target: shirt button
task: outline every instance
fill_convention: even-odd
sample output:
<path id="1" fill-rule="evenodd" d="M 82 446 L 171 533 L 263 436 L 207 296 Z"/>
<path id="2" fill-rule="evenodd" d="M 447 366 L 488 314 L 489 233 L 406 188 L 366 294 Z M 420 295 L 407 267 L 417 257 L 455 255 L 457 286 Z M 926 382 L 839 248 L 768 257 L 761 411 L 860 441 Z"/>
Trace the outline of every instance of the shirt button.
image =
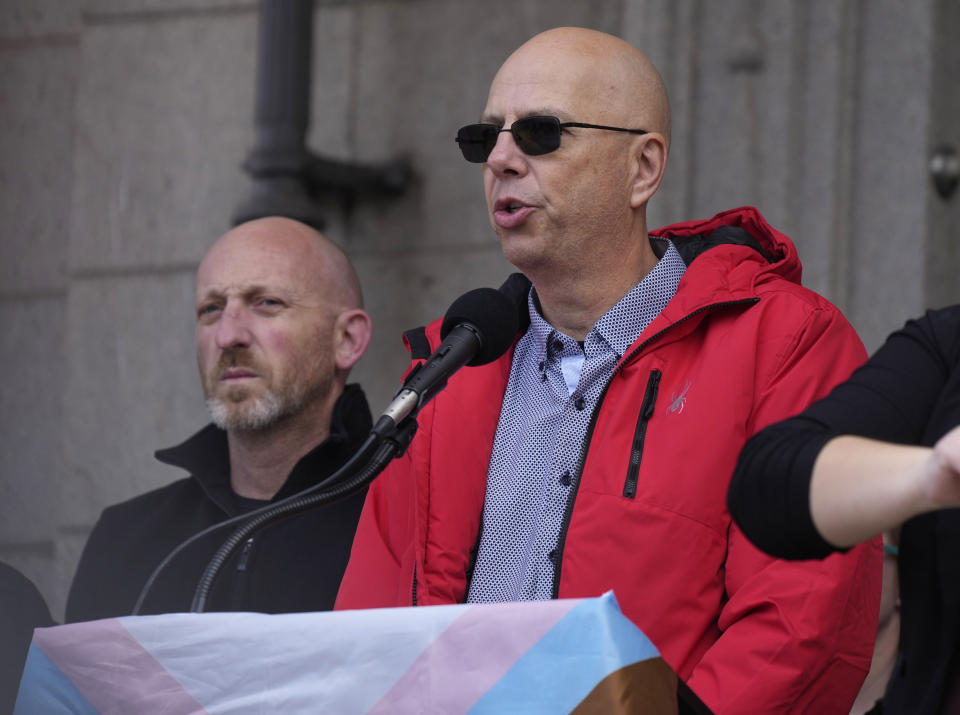
<path id="1" fill-rule="evenodd" d="M 556 562 L 557 553 L 556 549 L 554 549 L 550 551 L 548 555 L 548 559 L 552 562 Z"/>
<path id="2" fill-rule="evenodd" d="M 543 361 L 541 361 L 538 366 L 538 370 L 542 372 L 543 371 L 545 366 L 545 362 Z"/>
<path id="3" fill-rule="evenodd" d="M 555 341 L 553 346 L 555 351 L 562 351 L 564 346 L 562 341 L 558 339 L 558 340 Z"/>
<path id="4" fill-rule="evenodd" d="M 560 477 L 560 481 L 561 485 L 566 486 L 570 486 L 571 482 L 571 475 L 569 471 L 564 471 Z"/>
<path id="5" fill-rule="evenodd" d="M 581 397 L 577 399 L 575 403 L 575 407 L 578 411 L 582 411 L 585 407 L 585 403 L 584 399 Z"/>

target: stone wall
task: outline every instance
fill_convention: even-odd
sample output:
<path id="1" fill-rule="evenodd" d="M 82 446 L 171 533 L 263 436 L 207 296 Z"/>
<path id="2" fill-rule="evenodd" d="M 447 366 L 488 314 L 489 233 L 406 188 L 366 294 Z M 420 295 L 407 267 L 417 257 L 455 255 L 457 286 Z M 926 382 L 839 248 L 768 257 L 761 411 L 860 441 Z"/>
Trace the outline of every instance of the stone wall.
<path id="1" fill-rule="evenodd" d="M 613 32 L 646 49 L 662 69 L 670 88 L 676 125 L 665 187 L 651 206 L 651 225 L 709 215 L 738 204 L 757 204 L 774 224 L 795 237 L 806 266 L 804 281 L 844 307 L 870 349 L 909 315 L 956 299 L 958 201 L 937 198 L 926 173 L 931 145 L 960 142 L 960 111 L 955 94 L 957 13 L 950 1 L 754 0 L 487 0 L 316 0 L 310 147 L 331 158 L 367 161 L 406 157 L 417 175 L 406 195 L 389 201 L 324 199 L 330 236 L 342 244 L 358 267 L 375 324 L 375 343 L 355 371 L 376 410 L 387 402 L 406 363 L 398 332 L 442 314 L 451 300 L 471 286 L 496 285 L 510 272 L 487 221 L 478 167 L 462 162 L 453 140 L 455 129 L 479 116 L 493 72 L 511 50 L 535 32 L 556 25 L 582 25 Z M 257 11 L 253 0 L 4 0 L 0 5 L 0 205 L 3 219 L 0 259 L 0 455 L 0 556 L 36 581 L 59 618 L 83 541 L 102 507 L 178 477 L 152 460 L 153 450 L 183 440 L 205 421 L 194 357 L 192 280 L 196 264 L 250 189 L 240 164 L 252 144 Z"/>

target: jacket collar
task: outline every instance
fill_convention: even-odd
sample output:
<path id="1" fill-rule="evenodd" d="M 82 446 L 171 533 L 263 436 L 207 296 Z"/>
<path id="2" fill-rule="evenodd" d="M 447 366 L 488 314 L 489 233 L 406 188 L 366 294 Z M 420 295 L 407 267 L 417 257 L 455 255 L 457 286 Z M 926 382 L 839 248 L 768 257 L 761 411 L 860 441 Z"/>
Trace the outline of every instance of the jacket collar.
<path id="1" fill-rule="evenodd" d="M 363 392 L 358 384 L 346 385 L 343 393 L 334 405 L 329 437 L 300 459 L 272 501 L 279 500 L 314 485 L 344 464 L 358 449 L 368 434 L 372 423 L 369 408 Z M 181 444 L 154 452 L 158 461 L 187 470 L 211 500 L 230 516 L 238 512 L 234 494 L 229 483 L 230 466 L 226 432 L 210 423 Z"/>

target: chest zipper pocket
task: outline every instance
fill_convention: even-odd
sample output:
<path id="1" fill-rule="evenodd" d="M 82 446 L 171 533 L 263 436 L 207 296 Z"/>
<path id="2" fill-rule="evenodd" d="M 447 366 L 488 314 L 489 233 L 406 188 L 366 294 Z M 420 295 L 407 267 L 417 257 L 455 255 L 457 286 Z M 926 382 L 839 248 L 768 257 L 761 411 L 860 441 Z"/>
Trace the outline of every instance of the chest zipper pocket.
<path id="1" fill-rule="evenodd" d="M 626 478 L 623 491 L 623 496 L 631 499 L 635 498 L 648 423 L 653 415 L 660 381 L 662 373 L 659 369 L 655 369 L 650 372 L 639 414 L 632 444 Z"/>

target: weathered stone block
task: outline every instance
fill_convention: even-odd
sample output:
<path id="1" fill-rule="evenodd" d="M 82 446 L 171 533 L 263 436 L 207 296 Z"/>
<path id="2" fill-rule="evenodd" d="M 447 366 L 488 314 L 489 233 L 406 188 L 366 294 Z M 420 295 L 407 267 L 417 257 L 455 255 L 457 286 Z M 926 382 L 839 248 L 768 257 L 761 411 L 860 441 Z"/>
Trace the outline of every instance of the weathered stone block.
<path id="1" fill-rule="evenodd" d="M 193 272 L 154 276 L 147 275 L 76 281 L 68 297 L 67 361 L 64 406 L 66 472 L 60 487 L 61 525 L 72 526 L 92 524 L 104 506 L 162 485 L 182 475 L 154 460 L 153 451 L 181 441 L 206 422 L 195 357 Z"/>
<path id="2" fill-rule="evenodd" d="M 4 387 L 0 392 L 0 496 L 0 542 L 32 542 L 52 539 L 57 516 L 51 496 L 56 493 L 63 473 L 61 450 L 61 413 L 64 384 L 64 300 L 60 297 L 0 301 L 0 371 L 4 376 Z"/>
<path id="3" fill-rule="evenodd" d="M 18 39 L 57 35 L 73 34 L 79 30 L 80 18 L 80 9 L 76 0 L 5 0 L 0 6 L 0 39 Z"/>
<path id="4" fill-rule="evenodd" d="M 63 289 L 65 282 L 65 265 L 69 220 L 69 198 L 72 185 L 73 141 L 72 120 L 77 74 L 78 49 L 70 41 L 50 44 L 27 45 L 0 53 L 0 114 L 3 118 L 3 130 L 0 134 L 0 214 L 5 218 L 0 233 L 0 285 L 5 293 L 31 293 Z"/>
<path id="5" fill-rule="evenodd" d="M 80 83 L 77 111 L 78 144 L 72 207 L 70 266 L 81 271 L 104 266 L 160 266 L 198 261 L 210 238 L 227 230 L 233 209 L 249 191 L 249 182 L 239 167 L 252 143 L 255 42 L 255 13 L 240 13 L 220 17 L 190 16 L 143 24 L 107 24 L 90 28 L 82 42 L 82 59 L 86 70 Z"/>
<path id="6" fill-rule="evenodd" d="M 171 16 L 180 16 L 205 11 L 253 10 L 257 4 L 256 0 L 82 0 L 83 11 L 97 20 L 97 16 L 152 15 L 161 14 Z"/>
<path id="7" fill-rule="evenodd" d="M 868 348 L 875 348 L 889 332 L 901 326 L 905 319 L 918 314 L 923 310 L 924 258 L 927 225 L 926 206 L 928 141 L 925 129 L 929 121 L 929 92 L 932 80 L 932 2 L 904 4 L 886 1 L 863 6 L 860 30 L 862 38 L 856 142 L 854 146 L 853 208 L 851 255 L 856 258 L 850 274 L 850 316 Z M 891 87 L 911 87 L 911 92 L 891 91 Z"/>
<path id="8" fill-rule="evenodd" d="M 337 5 L 329 6 L 317 3 L 314 15 L 311 73 L 311 117 L 307 140 L 308 146 L 323 156 L 346 160 L 352 159 L 355 152 L 352 120 L 356 41 L 357 11 L 353 5 Z"/>

